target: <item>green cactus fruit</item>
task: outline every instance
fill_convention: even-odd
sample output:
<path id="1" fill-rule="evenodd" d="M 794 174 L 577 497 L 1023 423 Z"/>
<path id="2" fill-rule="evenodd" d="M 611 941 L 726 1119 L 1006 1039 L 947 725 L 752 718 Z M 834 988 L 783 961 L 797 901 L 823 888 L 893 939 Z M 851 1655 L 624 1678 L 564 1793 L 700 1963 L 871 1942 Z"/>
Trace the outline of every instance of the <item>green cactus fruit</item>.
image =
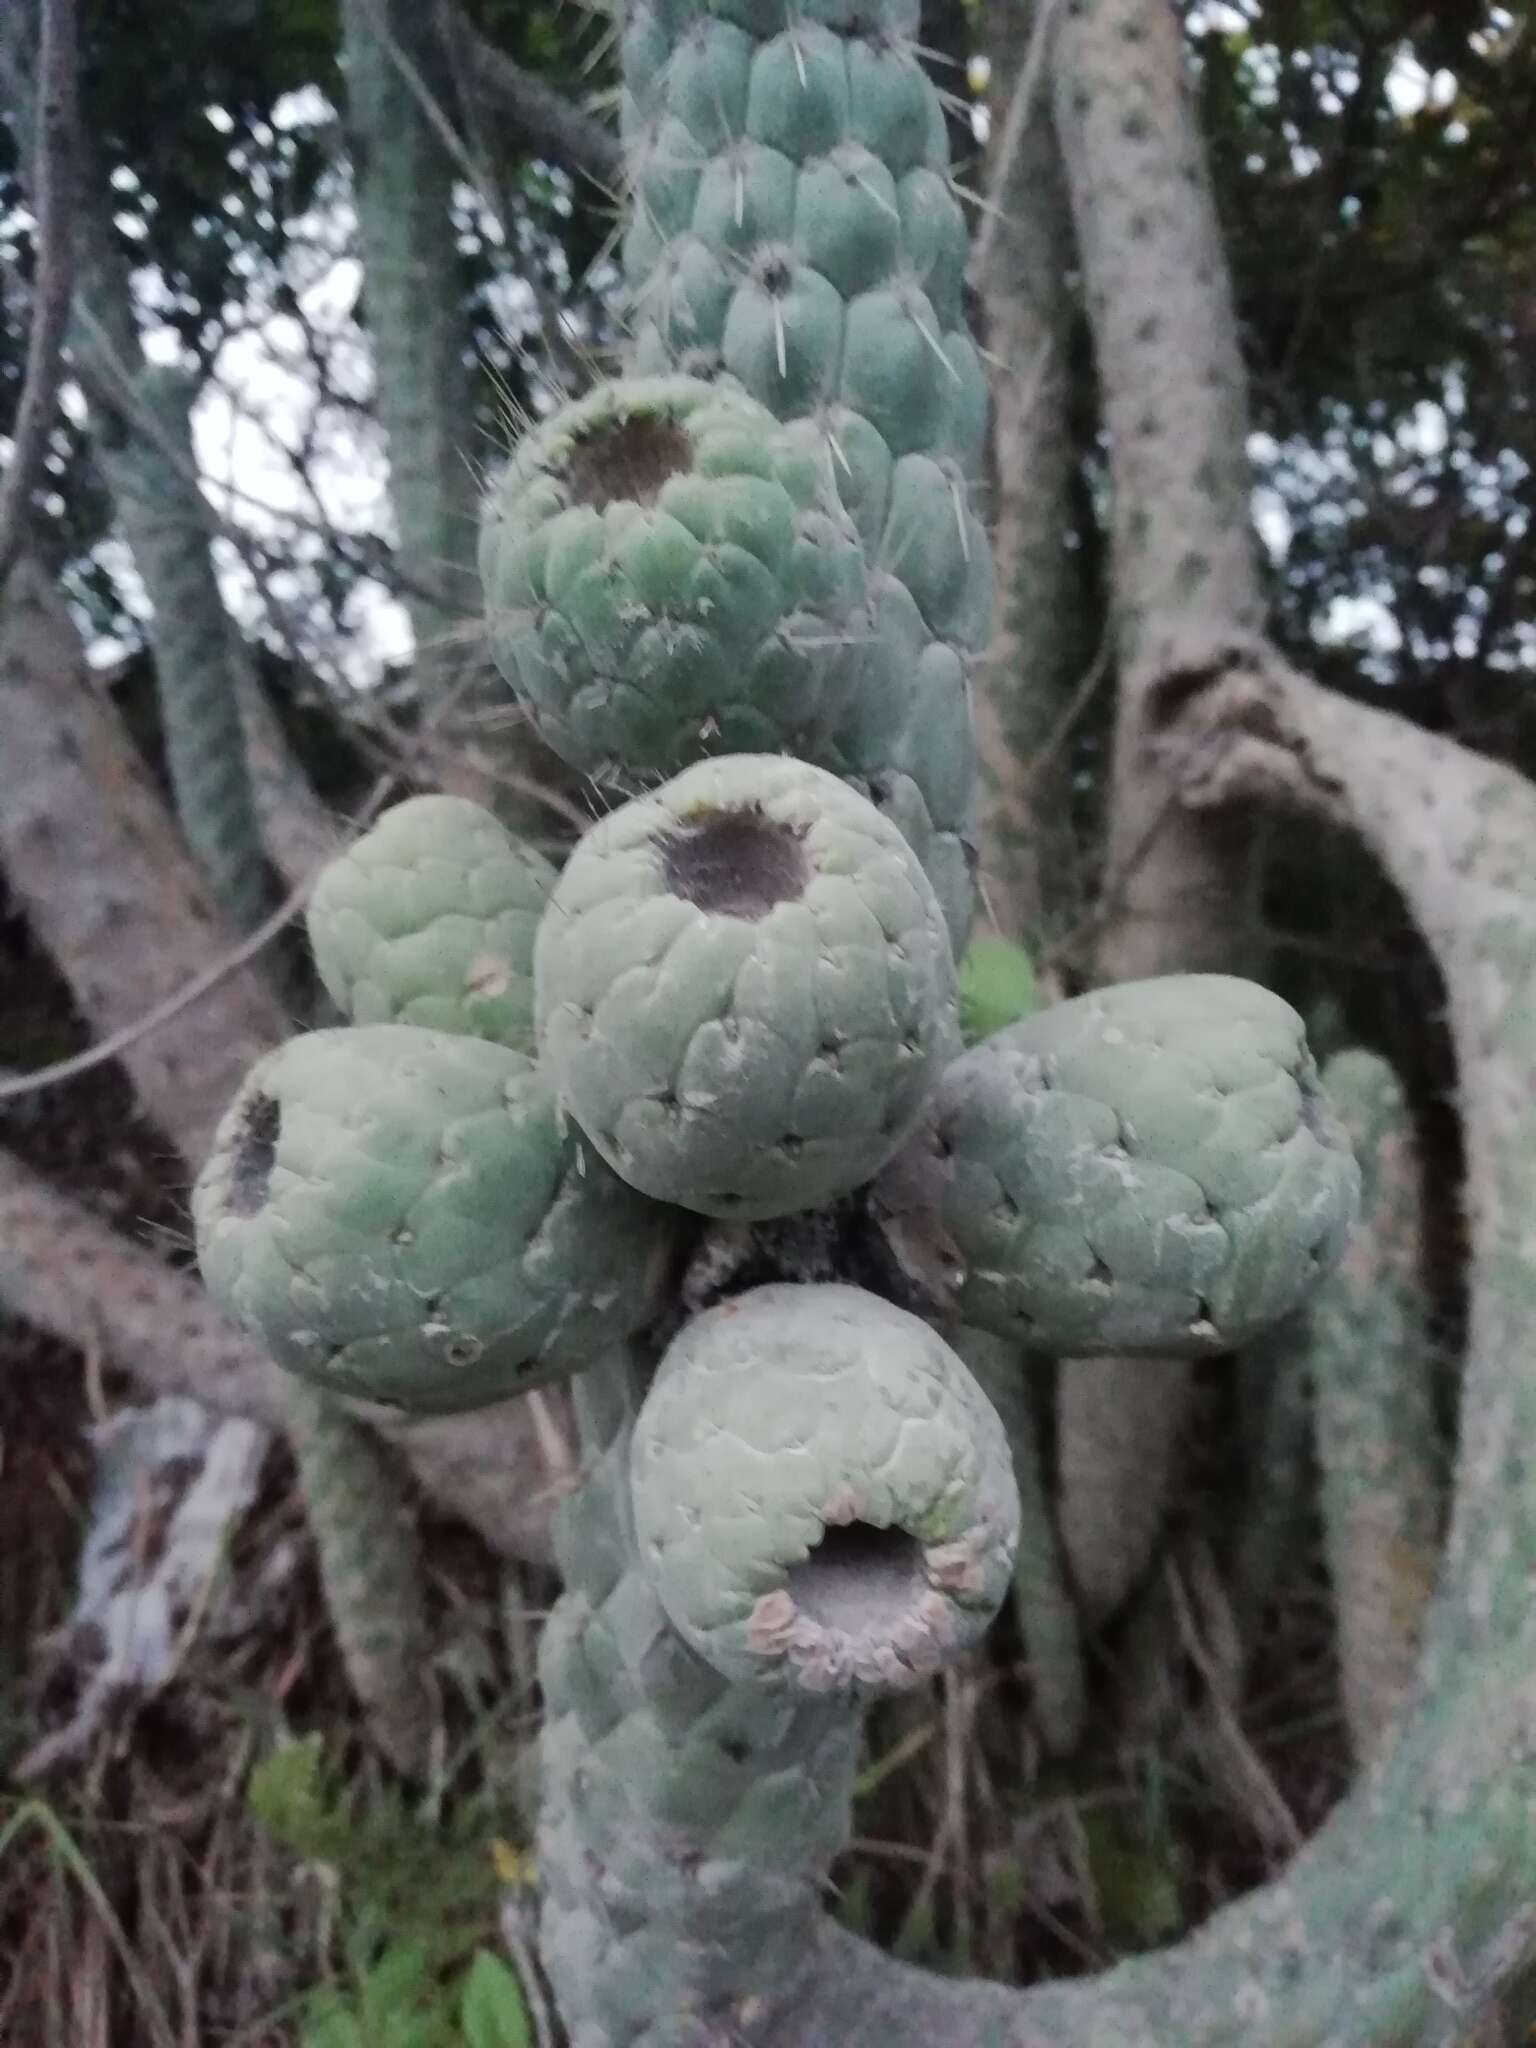
<path id="1" fill-rule="evenodd" d="M 566 1107 L 613 1167 L 640 1190 L 707 1215 L 751 1221 L 815 1206 L 867 1180 L 914 1127 L 934 1077 L 958 1044 L 955 974 L 942 914 L 917 859 L 894 826 L 836 776 L 780 756 L 743 756 L 702 763 L 598 822 L 571 854 L 537 936 L 534 967 L 540 1053 Z"/>
<path id="2" fill-rule="evenodd" d="M 397 804 L 320 876 L 308 905 L 308 929 L 317 969 L 330 996 L 354 1024 L 401 1023 L 485 1038 L 528 1053 L 534 1045 L 532 960 L 535 932 L 556 877 L 556 869 L 537 852 L 518 843 L 492 814 L 467 798 L 429 794 Z"/>
<path id="3" fill-rule="evenodd" d="M 953 1314 L 1030 1346 L 1066 1356 L 1121 1352 L 1195 1356 L 1236 1347 L 1298 1306 L 1339 1255 L 1358 1202 L 1359 1168 L 1321 1093 L 1299 1016 L 1275 994 L 1235 977 L 1191 975 L 1113 986 L 1042 1011 L 979 1044 L 946 1070 L 922 1129 L 882 1174 L 871 1198 L 899 1259 Z"/>
<path id="4" fill-rule="evenodd" d="M 480 559 L 494 658 L 562 757 L 592 775 L 670 773 L 708 754 L 780 749 L 836 767 L 835 744 L 869 641 L 863 554 L 856 530 L 818 465 L 765 409 L 737 391 L 674 376 L 605 384 L 559 412 L 522 441 L 485 507 Z"/>
<path id="5" fill-rule="evenodd" d="M 973 1044 L 1036 1012 L 1042 1004 L 1030 956 L 1024 948 L 1000 936 L 983 934 L 973 937 L 960 964 L 959 975 L 961 1031 L 967 1045 Z"/>
<path id="6" fill-rule="evenodd" d="M 647 1320 L 665 1283 L 676 1216 L 644 1200 L 613 1175 L 557 1110 L 552 1089 L 528 1058 L 492 1042 L 396 1024 L 318 1031 L 289 1041 L 255 1065 L 223 1121 L 192 1198 L 199 1258 L 210 1293 L 240 1321 L 261 1334 L 282 1366 L 330 1390 L 426 1414 L 484 1405 L 570 1371 Z"/>
<path id="7" fill-rule="evenodd" d="M 898 1690 L 916 1684 L 980 1637 L 1007 1591 L 1018 1534 L 1018 1504 L 1006 1432 L 972 1375 L 946 1343 L 920 1319 L 853 1286 L 770 1284 L 727 1301 L 686 1326 L 670 1347 L 635 1424 L 631 1468 L 638 1553 L 675 1628 L 717 1671 L 735 1680 L 766 1679 L 809 1691 Z"/>

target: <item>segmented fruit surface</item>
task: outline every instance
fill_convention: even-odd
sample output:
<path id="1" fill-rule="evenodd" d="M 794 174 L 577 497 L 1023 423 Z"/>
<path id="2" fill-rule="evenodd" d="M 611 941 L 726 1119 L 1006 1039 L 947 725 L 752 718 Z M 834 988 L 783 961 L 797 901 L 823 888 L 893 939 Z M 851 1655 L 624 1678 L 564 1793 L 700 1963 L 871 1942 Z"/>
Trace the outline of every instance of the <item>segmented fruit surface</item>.
<path id="1" fill-rule="evenodd" d="M 1115 985 L 1037 1013 L 977 1045 L 946 1070 L 920 1133 L 883 1174 L 874 1195 L 893 1243 L 938 1298 L 967 1321 L 1060 1355 L 1127 1352 L 1195 1355 L 1232 1348 L 1298 1306 L 1339 1255 L 1358 1203 L 1359 1173 L 1346 1139 L 1326 1106 L 1298 1013 L 1267 989 L 1231 976 L 1191 975 Z"/>
<path id="2" fill-rule="evenodd" d="M 552 1088 L 527 1057 L 492 1042 L 398 1024 L 319 1031 L 292 1039 L 256 1065 L 226 1116 L 192 1198 L 199 1259 L 210 1292 L 242 1322 L 260 1332 L 281 1364 L 333 1391 L 431 1413 L 480 1406 L 570 1371 L 639 1326 L 658 1304 L 677 1218 L 623 1184 L 557 1109 Z"/>
<path id="3" fill-rule="evenodd" d="M 316 969 L 336 1005 L 356 1024 L 396 1022 L 490 1039 L 529 1053 L 534 1044 L 532 964 L 534 937 L 557 872 L 539 852 L 518 842 L 487 809 L 467 799 L 435 793 L 409 799 L 392 807 L 318 878 L 306 915 Z"/>
<path id="4" fill-rule="evenodd" d="M 957 1044 L 955 972 L 941 910 L 914 854 L 894 826 L 836 776 L 781 757 L 751 756 L 702 763 L 601 820 L 572 852 L 536 939 L 535 968 L 540 1054 L 567 1108 L 612 1166 L 638 1189 L 705 1214 L 749 1220 L 811 1207 L 867 1180 L 913 1127 L 937 1072 Z"/>

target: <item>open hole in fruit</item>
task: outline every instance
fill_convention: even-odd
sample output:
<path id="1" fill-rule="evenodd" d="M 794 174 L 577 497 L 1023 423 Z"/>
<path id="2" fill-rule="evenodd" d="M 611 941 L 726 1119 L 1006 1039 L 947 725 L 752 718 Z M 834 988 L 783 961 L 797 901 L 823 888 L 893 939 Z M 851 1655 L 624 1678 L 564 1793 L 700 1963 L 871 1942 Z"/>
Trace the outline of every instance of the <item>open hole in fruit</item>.
<path id="1" fill-rule="evenodd" d="M 878 1639 L 888 1634 L 912 1612 L 925 1587 L 922 1546 L 906 1531 L 858 1522 L 830 1525 L 805 1560 L 788 1568 L 786 1587 L 800 1613 L 823 1629 L 838 1635 Z"/>
<path id="2" fill-rule="evenodd" d="M 668 478 L 690 472 L 694 453 L 688 436 L 675 420 L 660 414 L 636 413 L 594 425 L 576 440 L 562 466 L 561 475 L 572 503 L 600 510 L 616 501 L 653 504 Z"/>
<path id="3" fill-rule="evenodd" d="M 804 828 L 771 820 L 756 807 L 709 810 L 662 836 L 658 842 L 667 891 L 706 911 L 752 919 L 760 918 L 780 902 L 798 900 L 814 872 L 803 844 Z"/>
<path id="4" fill-rule="evenodd" d="M 229 1209 L 236 1215 L 248 1216 L 257 1213 L 265 1205 L 281 1124 L 281 1106 L 276 1098 L 257 1092 L 247 1103 L 234 1153 L 229 1196 Z"/>

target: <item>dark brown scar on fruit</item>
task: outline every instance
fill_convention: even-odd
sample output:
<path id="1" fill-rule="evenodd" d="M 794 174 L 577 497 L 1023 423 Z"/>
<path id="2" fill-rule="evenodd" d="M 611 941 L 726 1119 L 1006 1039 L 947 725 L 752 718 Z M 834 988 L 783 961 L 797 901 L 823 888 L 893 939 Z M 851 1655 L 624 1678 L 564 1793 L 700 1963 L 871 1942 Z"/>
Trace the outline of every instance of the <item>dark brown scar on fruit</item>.
<path id="1" fill-rule="evenodd" d="M 757 920 L 779 903 L 800 899 L 814 872 L 803 843 L 806 826 L 771 821 L 757 806 L 709 811 L 657 838 L 667 891 L 708 912 Z"/>
<path id="2" fill-rule="evenodd" d="M 691 472 L 694 452 L 688 435 L 676 421 L 663 415 L 636 413 L 592 426 L 576 439 L 559 470 L 571 503 L 600 510 L 614 501 L 653 504 L 668 478 Z"/>
<path id="3" fill-rule="evenodd" d="M 233 1159 L 228 1206 L 233 1214 L 247 1216 L 258 1213 L 266 1201 L 281 1123 L 281 1104 L 268 1094 L 256 1093 L 247 1104 Z"/>

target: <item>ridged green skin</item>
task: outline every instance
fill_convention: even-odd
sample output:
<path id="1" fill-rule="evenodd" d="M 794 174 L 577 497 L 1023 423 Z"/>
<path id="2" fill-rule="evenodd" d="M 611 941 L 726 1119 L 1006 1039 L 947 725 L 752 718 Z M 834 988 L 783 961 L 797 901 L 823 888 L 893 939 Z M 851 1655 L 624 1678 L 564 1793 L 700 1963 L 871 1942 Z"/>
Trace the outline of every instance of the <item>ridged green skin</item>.
<path id="1" fill-rule="evenodd" d="M 1410 1693 L 1422 1626 L 1439 1566 L 1448 1454 L 1436 1414 L 1437 1359 L 1424 1259 L 1423 1177 L 1410 1108 L 1399 1078 L 1386 1060 L 1357 1049 L 1334 1056 L 1322 1069 L 1322 1086 L 1354 1145 L 1363 1175 L 1362 1215 L 1344 1259 L 1319 1289 L 1308 1314 L 1308 1346 L 1325 1546 L 1338 1623 L 1340 1677 L 1352 1747 L 1362 1764 L 1383 1748 Z"/>
<path id="2" fill-rule="evenodd" d="M 556 878 L 555 868 L 536 851 L 517 842 L 488 810 L 465 798 L 428 794 L 392 806 L 346 853 L 325 867 L 310 899 L 306 921 L 317 971 L 336 1005 L 356 1024 L 400 1023 L 484 1038 L 530 1054 L 534 1046 L 532 961 L 535 932 Z"/>
<path id="3" fill-rule="evenodd" d="M 630 1489 L 632 1406 L 638 1390 L 624 1387 L 623 1361 L 608 1361 L 573 1383 L 588 1477 L 561 1510 L 555 1543 L 565 1589 L 541 1638 L 539 1667 L 544 1700 L 538 1852 L 542 1891 L 539 1947 L 571 2048 L 687 2048 L 753 2037 L 789 1997 L 821 1930 L 827 1866 L 847 1838 L 863 1716 L 854 1696 L 726 1681 L 689 1647 L 671 1625 L 638 1556 Z"/>
<path id="4" fill-rule="evenodd" d="M 911 1132 L 938 1071 L 957 1045 L 955 974 L 942 914 L 927 880 L 901 834 L 864 799 L 831 774 L 779 756 L 747 756 L 704 762 L 597 823 L 569 857 L 536 940 L 535 973 L 540 1056 L 567 1109 L 618 1173 L 645 1193 L 709 1215 L 749 1221 L 813 1207 L 867 1180 Z M 671 890 L 667 849 L 733 820 L 778 836 L 804 865 L 791 896 L 708 909 Z M 730 894 L 735 870 L 711 876 Z"/>
<path id="5" fill-rule="evenodd" d="M 667 1352 L 635 1425 L 631 1472 L 640 1555 L 673 1626 L 724 1677 L 824 1691 L 907 1689 L 959 1655 L 984 1633 L 1008 1589 L 1020 1525 L 1011 1456 L 1003 1424 L 962 1361 L 926 1323 L 854 1286 L 770 1284 L 729 1300 L 686 1326 Z M 871 1530 L 895 1540 L 870 1546 Z"/>
<path id="6" fill-rule="evenodd" d="M 480 555 L 492 654 L 501 672 L 530 706 L 549 744 L 582 772 L 634 784 L 716 753 L 782 750 L 836 769 L 864 653 L 864 560 L 858 534 L 815 460 L 766 409 L 737 391 L 675 375 L 601 385 L 525 437 L 485 504 Z M 678 471 L 647 487 L 613 452 L 616 437 L 659 425 L 676 428 Z M 591 473 L 601 466 L 604 480 L 594 495 Z"/>
<path id="7" fill-rule="evenodd" d="M 622 121 L 635 198 L 623 256 L 635 308 L 636 368 L 730 378 L 789 423 L 825 470 L 863 539 L 870 568 L 863 607 L 868 644 L 857 704 L 839 743 L 850 772 L 899 813 L 936 886 L 959 950 L 970 914 L 975 767 L 966 658 L 986 642 L 992 599 L 991 549 L 971 506 L 988 410 L 984 375 L 962 311 L 967 226 L 949 179 L 943 110 L 916 54 L 917 6 L 881 7 L 878 26 L 855 5 L 700 4 L 700 0 L 637 0 L 627 13 Z"/>
<path id="8" fill-rule="evenodd" d="M 1269 990 L 1233 977 L 1198 975 L 1116 985 L 1050 1008 L 978 1045 L 947 1069 L 921 1132 L 882 1175 L 874 1195 L 897 1245 L 945 1247 L 934 1288 L 962 1319 L 1062 1356 L 1117 1352 L 1196 1356 L 1235 1347 L 1299 1305 L 1339 1256 L 1358 1205 L 1359 1169 L 1319 1090 L 1300 1017 Z"/>
<path id="9" fill-rule="evenodd" d="M 433 1414 L 481 1406 L 569 1372 L 643 1323 L 658 1303 L 676 1219 L 621 1183 L 558 1112 L 551 1087 L 526 1057 L 491 1042 L 394 1024 L 321 1031 L 292 1039 L 254 1067 L 225 1117 L 192 1197 L 199 1259 L 210 1293 L 239 1320 L 262 1335 L 280 1364 L 330 1391 Z"/>

